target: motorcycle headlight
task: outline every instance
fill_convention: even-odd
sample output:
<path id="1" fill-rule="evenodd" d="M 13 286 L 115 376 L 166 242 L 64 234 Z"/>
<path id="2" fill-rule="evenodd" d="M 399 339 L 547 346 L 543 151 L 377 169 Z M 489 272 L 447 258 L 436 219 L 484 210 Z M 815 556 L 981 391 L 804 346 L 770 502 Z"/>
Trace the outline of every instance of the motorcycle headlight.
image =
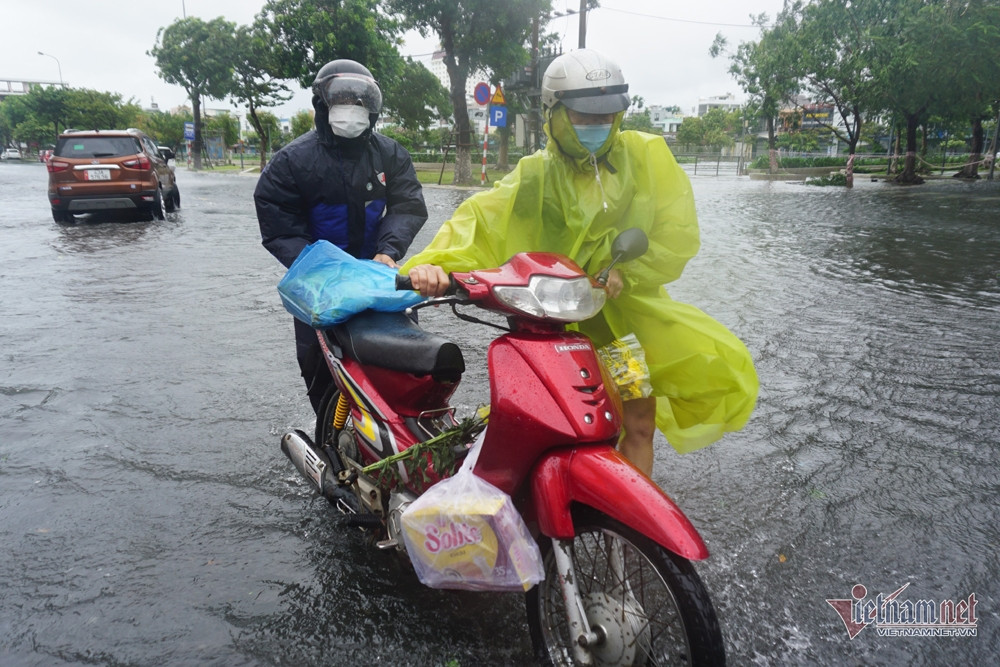
<path id="1" fill-rule="evenodd" d="M 569 279 L 535 275 L 531 278 L 528 286 L 498 286 L 493 289 L 497 299 L 509 307 L 537 318 L 568 322 L 582 321 L 596 315 L 604 305 L 607 293 L 602 289 L 593 287 L 588 277 L 580 277 Z"/>

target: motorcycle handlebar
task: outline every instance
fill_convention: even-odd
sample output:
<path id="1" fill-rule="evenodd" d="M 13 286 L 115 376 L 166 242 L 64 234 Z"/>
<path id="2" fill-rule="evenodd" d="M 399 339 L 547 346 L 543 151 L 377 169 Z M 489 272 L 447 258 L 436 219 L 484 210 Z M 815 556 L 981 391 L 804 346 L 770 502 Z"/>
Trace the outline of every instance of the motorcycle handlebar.
<path id="1" fill-rule="evenodd" d="M 395 289 L 398 291 L 408 291 L 414 289 L 412 282 L 408 275 L 400 274 L 396 274 L 395 279 Z M 454 296 L 457 292 L 458 284 L 453 275 L 449 275 L 449 285 L 444 294 L 444 296 Z"/>
<path id="2" fill-rule="evenodd" d="M 413 290 L 412 282 L 408 275 L 400 274 L 396 274 L 395 279 L 395 289 L 398 291 L 409 291 Z"/>

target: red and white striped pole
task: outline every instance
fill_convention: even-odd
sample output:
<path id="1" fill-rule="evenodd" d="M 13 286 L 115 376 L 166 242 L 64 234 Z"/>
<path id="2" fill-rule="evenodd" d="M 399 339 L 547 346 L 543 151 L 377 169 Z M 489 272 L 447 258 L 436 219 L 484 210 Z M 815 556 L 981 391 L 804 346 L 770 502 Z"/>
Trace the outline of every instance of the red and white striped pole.
<path id="1" fill-rule="evenodd" d="M 481 181 L 481 185 L 485 187 L 486 181 L 486 169 L 487 159 L 488 137 L 489 120 L 490 110 L 489 104 L 487 104 L 487 114 L 484 129 L 483 154 L 482 159 Z"/>

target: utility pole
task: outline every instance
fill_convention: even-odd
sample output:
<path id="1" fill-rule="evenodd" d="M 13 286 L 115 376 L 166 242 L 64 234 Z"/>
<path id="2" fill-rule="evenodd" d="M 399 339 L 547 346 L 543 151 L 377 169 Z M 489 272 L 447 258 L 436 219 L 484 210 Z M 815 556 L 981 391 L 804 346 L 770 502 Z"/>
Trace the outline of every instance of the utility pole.
<path id="1" fill-rule="evenodd" d="M 1000 133 L 1000 100 L 994 100 L 994 105 L 997 110 L 997 122 L 994 128 L 994 134 L 990 149 L 990 169 L 988 179 L 990 181 L 994 180 L 994 175 L 996 167 L 998 143 L 998 133 Z"/>
<path id="2" fill-rule="evenodd" d="M 579 19 L 579 48 L 586 48 L 586 30 L 587 8 L 587 0 L 580 0 Z"/>
<path id="3" fill-rule="evenodd" d="M 530 119 L 530 141 L 532 151 L 537 151 L 540 147 L 541 116 L 540 103 L 540 83 L 541 77 L 539 71 L 539 29 L 540 17 L 536 16 L 533 20 L 531 42 L 531 89 L 530 98 L 531 102 Z"/>

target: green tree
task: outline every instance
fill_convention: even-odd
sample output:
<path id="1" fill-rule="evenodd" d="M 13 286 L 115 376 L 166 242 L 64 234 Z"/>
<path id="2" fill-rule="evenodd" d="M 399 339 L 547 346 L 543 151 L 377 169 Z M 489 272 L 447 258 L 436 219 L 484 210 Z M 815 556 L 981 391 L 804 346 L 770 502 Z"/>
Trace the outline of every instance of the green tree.
<path id="1" fill-rule="evenodd" d="M 69 127 L 70 116 L 72 109 L 70 101 L 72 96 L 71 90 L 65 88 L 52 86 L 48 88 L 33 88 L 23 98 L 26 115 L 18 125 L 30 119 L 40 126 L 47 125 L 52 128 L 51 140 L 53 143 L 62 130 Z"/>
<path id="2" fill-rule="evenodd" d="M 247 119 L 260 137 L 270 138 L 270 133 L 266 133 L 259 115 L 262 108 L 275 106 L 291 97 L 290 91 L 274 74 L 278 69 L 279 51 L 268 37 L 268 28 L 266 22 L 258 20 L 253 27 L 241 26 L 236 30 L 233 69 L 234 78 L 231 90 L 232 102 L 246 106 L 248 110 Z M 266 156 L 270 147 L 266 143 L 260 152 L 260 168 L 264 168 L 266 164 Z"/>
<path id="3" fill-rule="evenodd" d="M 133 100 L 123 101 L 121 94 L 84 89 L 67 89 L 67 102 L 69 110 L 66 117 L 69 126 L 81 129 L 122 129 L 137 125 L 142 110 Z"/>
<path id="4" fill-rule="evenodd" d="M 147 53 L 156 60 L 159 76 L 166 82 L 183 87 L 191 100 L 194 122 L 193 163 L 195 169 L 201 169 L 202 137 L 201 103 L 203 98 L 223 99 L 231 91 L 233 82 L 232 65 L 235 52 L 235 24 L 226 21 L 221 17 L 205 22 L 195 16 L 177 20 L 168 27 L 158 29 L 156 45 Z"/>
<path id="5" fill-rule="evenodd" d="M 866 54 L 867 61 L 876 66 L 877 87 L 882 101 L 880 106 L 901 119 L 906 142 L 904 168 L 895 181 L 902 184 L 916 184 L 924 182 L 917 174 L 918 129 L 931 115 L 947 106 L 958 71 L 956 54 L 962 39 L 946 0 L 888 0 L 890 9 L 882 22 L 872 28 L 871 50 Z"/>
<path id="6" fill-rule="evenodd" d="M 704 145 L 705 127 L 701 117 L 685 117 L 677 130 L 677 142 L 686 147 Z"/>
<path id="7" fill-rule="evenodd" d="M 317 71 L 329 61 L 343 58 L 352 59 L 365 65 L 379 81 L 384 93 L 394 84 L 402 67 L 402 60 L 396 48 L 400 41 L 401 31 L 396 20 L 384 11 L 379 0 L 268 0 L 257 17 L 257 21 L 275 47 L 275 76 L 298 80 L 303 88 L 310 89 Z"/>
<path id="8" fill-rule="evenodd" d="M 204 122 L 203 131 L 211 136 L 219 136 L 227 147 L 236 144 L 239 140 L 239 120 L 234 116 L 227 113 L 215 115 L 207 117 Z"/>
<path id="9" fill-rule="evenodd" d="M 968 161 L 955 176 L 962 178 L 978 178 L 978 168 L 986 150 L 984 122 L 996 117 L 991 102 L 1000 99 L 1000 58 L 996 57 L 996 45 L 1000 44 L 1000 2 L 985 0 L 971 0 L 965 3 L 968 8 L 957 17 L 959 23 L 958 32 L 964 38 L 963 45 L 965 72 L 956 79 L 955 108 L 946 112 L 951 116 L 972 122 L 972 144 Z"/>
<path id="10" fill-rule="evenodd" d="M 452 106 L 448 91 L 442 85 L 439 79 L 422 64 L 406 58 L 399 84 L 398 91 L 409 91 L 404 94 L 393 94 L 392 99 L 391 111 L 402 127 L 409 129 L 422 129 L 428 127 L 433 121 L 446 118 L 452 114 Z M 418 90 L 422 94 L 413 94 Z"/>
<path id="11" fill-rule="evenodd" d="M 168 112 L 154 111 L 152 112 L 145 112 L 140 116 L 137 126 L 156 140 L 158 144 L 167 146 L 177 151 L 184 141 L 184 123 L 192 121 L 193 117 L 189 113 L 173 114 Z"/>
<path id="12" fill-rule="evenodd" d="M 309 112 L 304 110 L 295 114 L 291 119 L 291 131 L 294 138 L 305 134 L 314 128 L 315 124 L 313 115 Z"/>
<path id="13" fill-rule="evenodd" d="M 280 122 L 277 116 L 270 112 L 266 111 L 261 111 L 258 116 L 261 126 L 261 131 L 251 131 L 248 135 L 247 142 L 258 146 L 259 150 L 263 151 L 264 147 L 268 146 L 275 150 L 282 144 L 282 132 Z"/>
<path id="14" fill-rule="evenodd" d="M 884 2 L 860 0 L 846 4 L 840 0 L 816 0 L 803 7 L 799 1 L 786 9 L 787 20 L 792 23 L 798 19 L 793 39 L 787 40 L 786 45 L 792 52 L 798 75 L 803 79 L 805 88 L 817 103 L 832 105 L 835 110 L 834 116 L 820 123 L 847 145 L 848 154 L 846 179 L 848 188 L 853 186 L 853 164 L 865 120 L 878 112 L 878 88 L 881 84 L 876 77 L 879 63 L 873 63 L 868 59 L 870 31 L 887 18 L 886 14 L 891 8 Z"/>
<path id="15" fill-rule="evenodd" d="M 386 6 L 401 17 L 403 27 L 415 29 L 425 36 L 431 33 L 437 35 L 444 50 L 444 63 L 448 73 L 457 138 L 457 150 L 455 168 L 455 184 L 471 184 L 471 158 L 472 136 L 466 98 L 467 76 L 479 70 L 488 70 L 493 73 L 493 82 L 499 81 L 509 74 L 517 64 L 526 62 L 528 54 L 524 46 L 528 41 L 533 19 L 550 9 L 550 0 L 509 0 L 499 3 L 494 0 L 466 0 L 460 3 L 440 0 L 386 0 Z"/>
<path id="16" fill-rule="evenodd" d="M 799 78 L 796 72 L 794 49 L 788 47 L 788 42 L 794 38 L 794 24 L 786 12 L 775 25 L 764 30 L 760 40 L 756 42 L 742 42 L 730 56 L 730 73 L 737 81 L 749 97 L 746 109 L 750 118 L 763 119 L 767 127 L 770 171 L 775 173 L 778 167 L 776 155 L 776 120 L 784 102 L 792 98 L 799 90 Z M 709 52 L 714 57 L 726 52 L 726 39 L 720 33 Z M 763 29 L 768 23 L 767 14 L 760 14 L 751 20 Z"/>
<path id="17" fill-rule="evenodd" d="M 402 29 L 396 17 L 390 13 L 382 0 L 268 0 L 257 17 L 257 23 L 266 33 L 276 56 L 271 74 L 277 77 L 297 79 L 303 88 L 310 89 L 317 72 L 327 62 L 337 59 L 352 59 L 366 66 L 378 81 L 383 94 L 383 113 L 408 127 L 419 126 L 430 117 L 450 113 L 448 105 L 442 103 L 440 82 L 430 78 L 423 65 L 407 63 L 398 52 Z"/>
<path id="18" fill-rule="evenodd" d="M 623 130 L 633 130 L 655 134 L 662 134 L 661 129 L 652 123 L 651 117 L 649 109 L 643 109 L 642 111 L 625 116 L 622 126 Z"/>

